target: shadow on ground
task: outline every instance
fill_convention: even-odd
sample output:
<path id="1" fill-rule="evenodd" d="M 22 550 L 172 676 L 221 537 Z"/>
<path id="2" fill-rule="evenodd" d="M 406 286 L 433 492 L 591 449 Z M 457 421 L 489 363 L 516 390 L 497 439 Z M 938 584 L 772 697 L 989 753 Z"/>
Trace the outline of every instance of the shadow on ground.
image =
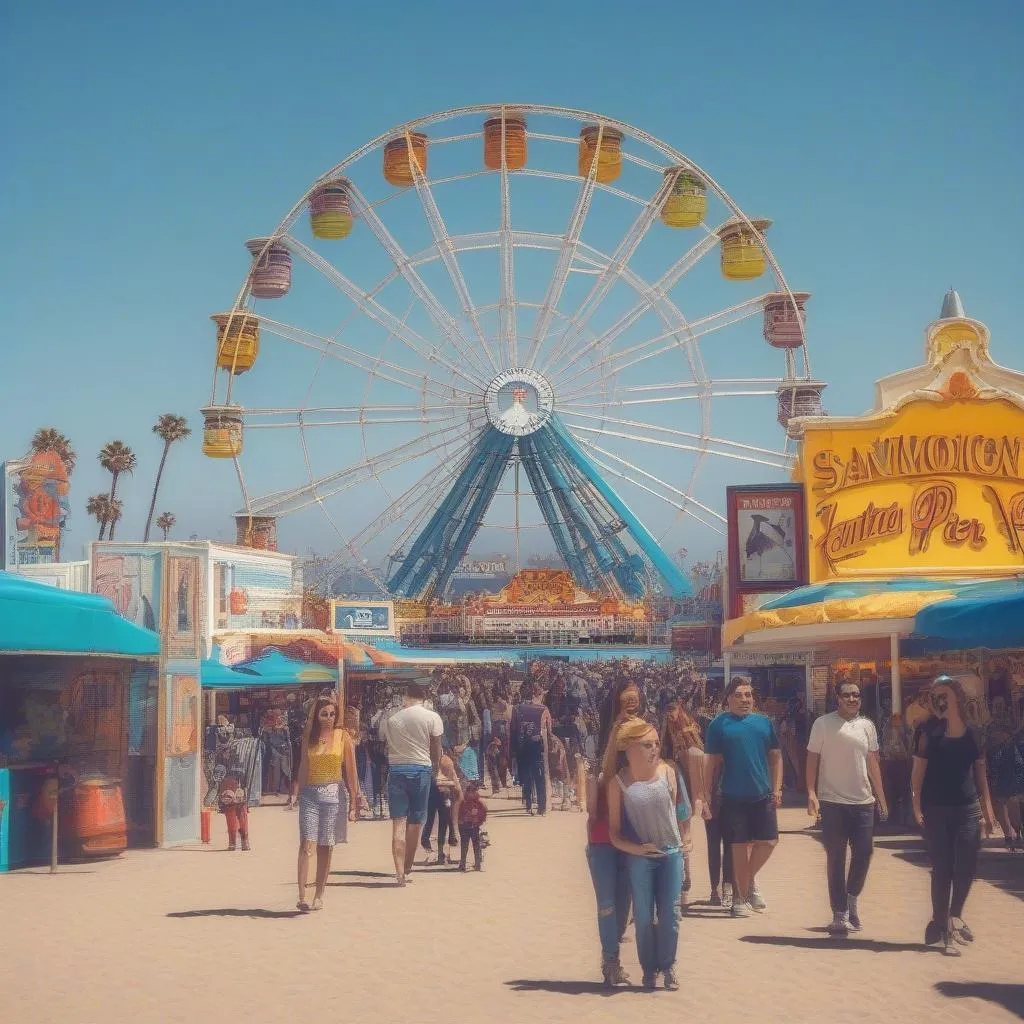
<path id="1" fill-rule="evenodd" d="M 958 998 L 973 997 L 993 1003 L 1024 1018 L 1024 984 L 942 981 L 935 984 L 935 989 L 949 998 Z"/>
<path id="2" fill-rule="evenodd" d="M 1005 892 L 1024 900 L 1024 855 L 1012 855 L 1003 851 L 1000 838 L 986 840 L 979 860 L 977 879 L 986 881 Z M 896 836 L 876 837 L 875 847 L 889 850 L 897 857 L 907 862 L 928 869 L 930 865 L 922 837 L 914 835 L 900 835 Z"/>
<path id="3" fill-rule="evenodd" d="M 644 993 L 643 989 L 637 986 L 609 988 L 599 981 L 565 981 L 540 979 L 534 980 L 518 979 L 504 982 L 514 992 L 541 992 L 571 996 L 588 995 L 610 996 L 634 993 Z"/>
<path id="4" fill-rule="evenodd" d="M 167 917 L 180 919 L 214 917 L 231 917 L 257 919 L 285 919 L 303 916 L 298 910 L 282 911 L 277 911 L 258 908 L 247 909 L 233 908 L 213 908 L 167 913 Z"/>
<path id="5" fill-rule="evenodd" d="M 850 938 L 820 938 L 766 935 L 750 935 L 741 937 L 740 941 L 753 944 L 820 950 L 830 949 L 839 950 L 855 949 L 877 953 L 914 952 L 918 953 L 941 952 L 937 947 L 932 947 L 919 943 L 902 943 Z"/>

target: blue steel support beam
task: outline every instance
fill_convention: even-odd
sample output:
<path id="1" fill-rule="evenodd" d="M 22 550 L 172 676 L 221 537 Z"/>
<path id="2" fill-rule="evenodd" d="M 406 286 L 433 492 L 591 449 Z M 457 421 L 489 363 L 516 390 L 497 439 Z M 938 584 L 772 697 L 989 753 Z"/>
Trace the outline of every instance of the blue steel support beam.
<path id="1" fill-rule="evenodd" d="M 581 587 L 589 584 L 589 573 L 573 539 L 572 534 L 553 498 L 552 489 L 543 472 L 540 456 L 534 444 L 534 434 L 520 439 L 519 449 L 531 488 L 560 555 Z"/>
<path id="2" fill-rule="evenodd" d="M 430 586 L 432 593 L 443 594 L 453 573 L 466 554 L 484 519 L 507 467 L 515 442 L 515 437 L 495 432 L 499 440 L 490 453 L 488 463 L 475 487 L 475 492 L 470 507 L 457 525 L 457 531 L 444 560 Z"/>
<path id="3" fill-rule="evenodd" d="M 692 589 L 688 580 L 662 549 L 654 538 L 611 487 L 606 483 L 597 469 L 581 449 L 557 415 L 552 415 L 544 429 L 550 428 L 559 438 L 566 452 L 578 468 L 619 517 L 623 520 L 630 535 L 658 572 L 668 586 L 672 597 L 690 596 Z"/>
<path id="4" fill-rule="evenodd" d="M 484 430 L 447 495 L 420 534 L 387 584 L 391 592 L 401 597 L 420 598 L 431 586 L 435 591 L 446 570 L 449 577 L 460 559 L 451 560 L 455 543 L 468 547 L 482 520 L 481 512 L 470 534 L 460 531 L 460 526 L 483 499 L 484 512 L 492 499 L 512 450 L 514 439 L 489 427 Z M 497 480 L 490 483 L 496 472 Z"/>
<path id="5" fill-rule="evenodd" d="M 567 519 L 570 519 L 585 543 L 585 553 L 593 559 L 597 571 L 602 575 L 610 571 L 613 565 L 613 558 L 595 531 L 571 481 L 562 471 L 559 458 L 561 446 L 557 437 L 545 427 L 536 432 L 536 445 L 541 454 L 543 471 L 555 488 L 554 495 L 562 506 Z"/>

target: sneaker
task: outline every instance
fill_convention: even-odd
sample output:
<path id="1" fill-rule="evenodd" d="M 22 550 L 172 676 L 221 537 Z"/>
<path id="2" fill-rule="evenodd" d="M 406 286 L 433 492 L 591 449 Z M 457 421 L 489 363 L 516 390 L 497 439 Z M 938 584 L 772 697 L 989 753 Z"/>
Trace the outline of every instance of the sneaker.
<path id="1" fill-rule="evenodd" d="M 713 889 L 709 899 L 709 905 L 713 907 L 722 907 L 723 903 L 722 897 L 717 889 Z"/>
<path id="2" fill-rule="evenodd" d="M 832 921 L 827 927 L 828 934 L 839 937 L 845 937 L 848 933 L 850 929 L 847 915 L 840 912 L 834 912 Z"/>
<path id="3" fill-rule="evenodd" d="M 937 922 L 931 919 L 926 926 L 924 938 L 925 945 L 933 945 L 939 942 L 943 937 L 943 927 Z"/>
<path id="4" fill-rule="evenodd" d="M 962 919 L 958 918 L 951 918 L 950 923 L 950 930 L 955 940 L 961 944 L 967 944 L 974 941 L 974 936 L 972 931 Z"/>
<path id="5" fill-rule="evenodd" d="M 645 971 L 642 980 L 642 985 L 645 990 L 654 990 L 656 986 L 657 972 L 651 972 Z"/>
<path id="6" fill-rule="evenodd" d="M 749 918 L 751 915 L 751 908 L 746 902 L 740 899 L 733 899 L 731 907 L 731 916 L 734 918 Z"/>
<path id="7" fill-rule="evenodd" d="M 751 909 L 762 912 L 767 910 L 767 904 L 760 892 L 757 886 L 756 882 L 751 884 L 747 901 Z"/>
<path id="8" fill-rule="evenodd" d="M 663 975 L 663 982 L 665 990 L 674 991 L 679 990 L 679 981 L 674 968 L 668 968 Z"/>
<path id="9" fill-rule="evenodd" d="M 729 909 L 732 905 L 734 900 L 734 891 L 731 884 L 723 884 L 722 891 L 722 906 Z"/>
<path id="10" fill-rule="evenodd" d="M 862 930 L 862 923 L 859 916 L 858 901 L 858 897 L 850 895 L 848 898 L 848 910 L 847 919 L 850 931 L 858 932 Z"/>
<path id="11" fill-rule="evenodd" d="M 250 843 L 248 837 L 243 837 L 241 840 L 241 851 L 250 851 L 251 849 Z"/>
<path id="12" fill-rule="evenodd" d="M 954 938 L 954 934 L 952 930 L 946 930 L 943 935 L 943 946 L 942 951 L 944 955 L 952 957 L 960 957 L 963 955 Z"/>

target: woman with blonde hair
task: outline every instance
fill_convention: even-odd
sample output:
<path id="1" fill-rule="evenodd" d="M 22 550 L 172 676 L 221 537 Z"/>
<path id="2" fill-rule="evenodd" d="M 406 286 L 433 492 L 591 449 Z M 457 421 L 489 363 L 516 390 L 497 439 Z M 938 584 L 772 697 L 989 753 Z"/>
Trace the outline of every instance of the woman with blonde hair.
<path id="1" fill-rule="evenodd" d="M 347 842 L 347 822 L 356 820 L 359 806 L 359 787 L 354 744 L 342 721 L 335 698 L 331 696 L 319 696 L 310 711 L 304 733 L 297 781 L 299 786 L 300 843 L 297 868 L 298 896 L 297 909 L 304 913 L 322 909 L 324 891 L 329 873 L 333 849 L 337 842 Z M 310 858 L 316 848 L 315 896 L 311 907 L 306 898 Z"/>
<path id="2" fill-rule="evenodd" d="M 661 759 L 657 730 L 641 718 L 623 720 L 613 735 L 620 767 L 613 777 L 606 780 L 611 845 L 626 855 L 633 906 L 637 952 L 643 972 L 643 988 L 654 989 L 659 972 L 663 975 L 665 989 L 674 990 L 679 988 L 675 965 L 678 944 L 680 895 L 683 878 L 683 863 L 677 813 L 678 787 L 676 769 Z"/>

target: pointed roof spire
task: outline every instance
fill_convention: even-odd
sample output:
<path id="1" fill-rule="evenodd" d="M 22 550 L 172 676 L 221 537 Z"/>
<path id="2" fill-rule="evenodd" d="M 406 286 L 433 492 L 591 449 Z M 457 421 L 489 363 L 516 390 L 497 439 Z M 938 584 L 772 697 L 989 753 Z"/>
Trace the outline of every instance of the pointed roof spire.
<path id="1" fill-rule="evenodd" d="M 961 318 L 965 317 L 965 311 L 960 297 L 956 289 L 950 288 L 945 295 L 943 301 L 940 314 L 940 319 Z"/>

